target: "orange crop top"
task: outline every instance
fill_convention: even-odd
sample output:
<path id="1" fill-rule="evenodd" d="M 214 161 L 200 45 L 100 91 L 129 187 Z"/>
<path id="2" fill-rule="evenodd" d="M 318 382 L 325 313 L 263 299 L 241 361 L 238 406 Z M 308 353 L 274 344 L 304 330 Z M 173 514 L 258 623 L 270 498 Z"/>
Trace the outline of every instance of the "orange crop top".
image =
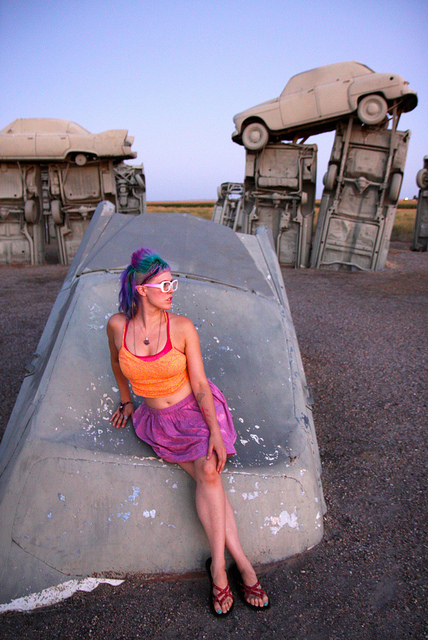
<path id="1" fill-rule="evenodd" d="M 166 344 L 162 351 L 151 356 L 138 356 L 131 353 L 126 346 L 126 336 L 129 322 L 126 322 L 123 333 L 122 343 L 119 353 L 119 364 L 122 372 L 129 381 L 136 395 L 149 398 L 155 398 L 168 396 L 180 390 L 189 379 L 187 368 L 187 360 L 185 354 L 176 349 L 172 344 L 170 333 L 169 316 L 165 313 L 167 324 L 167 339 Z"/>

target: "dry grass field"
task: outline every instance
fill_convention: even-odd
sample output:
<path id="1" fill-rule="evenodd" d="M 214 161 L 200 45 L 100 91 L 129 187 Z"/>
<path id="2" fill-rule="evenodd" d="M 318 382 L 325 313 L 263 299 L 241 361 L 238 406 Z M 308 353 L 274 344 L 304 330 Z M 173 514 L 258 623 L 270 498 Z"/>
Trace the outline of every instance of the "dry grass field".
<path id="1" fill-rule="evenodd" d="M 411 242 L 413 238 L 417 201 L 415 200 L 400 200 L 397 209 L 391 239 L 393 241 Z M 210 220 L 215 201 L 184 201 L 180 202 L 148 202 L 147 209 L 149 213 L 178 212 L 184 212 Z M 319 207 L 319 201 L 316 201 L 315 212 L 315 217 Z"/>
<path id="2" fill-rule="evenodd" d="M 211 219 L 213 208 L 216 201 L 183 201 L 179 202 L 147 202 L 147 209 L 148 213 L 155 213 L 178 212 L 188 213 L 209 220 Z"/>
<path id="3" fill-rule="evenodd" d="M 404 201 L 405 200 L 399 202 L 395 218 L 394 225 L 392 232 L 391 240 L 395 241 L 412 242 L 413 237 L 417 205 L 417 200 L 410 200 Z"/>

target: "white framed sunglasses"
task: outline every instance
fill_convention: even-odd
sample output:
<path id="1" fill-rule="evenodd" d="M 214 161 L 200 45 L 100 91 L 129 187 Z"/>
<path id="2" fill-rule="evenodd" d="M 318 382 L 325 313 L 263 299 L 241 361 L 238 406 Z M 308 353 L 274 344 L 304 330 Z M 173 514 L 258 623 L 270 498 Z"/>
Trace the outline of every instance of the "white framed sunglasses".
<path id="1" fill-rule="evenodd" d="M 179 280 L 175 279 L 171 281 L 164 281 L 158 284 L 145 284 L 141 286 L 143 286 L 156 288 L 160 289 L 163 293 L 168 293 L 171 291 L 176 291 L 178 287 L 178 281 Z"/>

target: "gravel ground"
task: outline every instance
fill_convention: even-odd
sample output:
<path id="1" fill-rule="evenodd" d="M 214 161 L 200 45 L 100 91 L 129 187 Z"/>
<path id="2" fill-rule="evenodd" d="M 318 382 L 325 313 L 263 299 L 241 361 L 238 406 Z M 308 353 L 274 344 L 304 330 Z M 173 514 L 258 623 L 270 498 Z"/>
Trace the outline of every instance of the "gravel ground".
<path id="1" fill-rule="evenodd" d="M 273 600 L 271 610 L 254 614 L 237 601 L 233 613 L 223 621 L 213 618 L 208 611 L 208 582 L 202 575 L 166 581 L 142 581 L 133 576 L 118 587 L 102 585 L 92 593 L 79 592 L 62 603 L 30 613 L 7 613 L 0 616 L 0 636 L 3 640 L 47 638 L 78 639 L 190 638 L 194 639 L 271 638 L 310 640 L 338 640 L 346 637 L 361 640 L 428 639 L 426 553 L 427 542 L 426 413 L 428 254 L 412 253 L 407 245 L 393 244 L 384 271 L 373 273 L 354 273 L 310 270 L 284 270 L 284 277 L 307 377 L 315 398 L 314 416 L 323 467 L 323 486 L 328 509 L 323 542 L 313 549 L 276 566 L 263 569 L 263 584 Z M 0 409 L 1 428 L 4 429 L 22 380 L 25 365 L 35 349 L 51 307 L 67 270 L 55 264 L 38 267 L 0 267 L 2 304 L 0 319 L 2 339 L 0 381 L 4 396 Z"/>

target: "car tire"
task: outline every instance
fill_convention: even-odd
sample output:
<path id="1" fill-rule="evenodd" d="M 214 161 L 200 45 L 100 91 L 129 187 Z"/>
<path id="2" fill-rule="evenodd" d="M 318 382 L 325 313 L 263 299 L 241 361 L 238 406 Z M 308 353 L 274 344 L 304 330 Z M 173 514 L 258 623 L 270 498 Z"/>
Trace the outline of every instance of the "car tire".
<path id="1" fill-rule="evenodd" d="M 397 202 L 398 200 L 401 188 L 403 177 L 402 173 L 394 173 L 392 176 L 389 189 L 389 198 L 391 202 Z"/>
<path id="2" fill-rule="evenodd" d="M 421 189 L 427 189 L 428 187 L 428 169 L 424 168 L 417 172 L 416 178 L 416 182 L 417 186 Z"/>
<path id="3" fill-rule="evenodd" d="M 242 137 L 242 141 L 244 146 L 249 150 L 255 151 L 263 149 L 269 141 L 269 133 L 267 129 L 263 123 L 259 122 L 252 122 L 246 126 L 243 132 Z"/>
<path id="4" fill-rule="evenodd" d="M 362 123 L 369 125 L 376 125 L 382 123 L 386 116 L 388 109 L 388 105 L 386 101 L 382 96 L 376 94 L 372 94 L 363 97 L 358 106 L 357 113 L 358 117 Z"/>
<path id="5" fill-rule="evenodd" d="M 64 218 L 63 214 L 61 210 L 61 204 L 60 200 L 53 200 L 51 203 L 51 210 L 52 218 L 55 224 L 60 226 L 63 222 Z"/>
<path id="6" fill-rule="evenodd" d="M 27 223 L 33 224 L 37 223 L 39 216 L 39 210 L 38 203 L 34 200 L 30 199 L 25 202 L 24 209 L 24 216 Z"/>
<path id="7" fill-rule="evenodd" d="M 74 162 L 79 166 L 83 166 L 86 164 L 87 160 L 87 159 L 86 155 L 82 153 L 79 153 L 75 155 Z"/>
<path id="8" fill-rule="evenodd" d="M 331 191 L 336 183 L 338 171 L 338 165 L 336 164 L 331 164 L 328 169 L 328 171 L 324 174 L 323 178 L 323 182 L 326 190 Z"/>

